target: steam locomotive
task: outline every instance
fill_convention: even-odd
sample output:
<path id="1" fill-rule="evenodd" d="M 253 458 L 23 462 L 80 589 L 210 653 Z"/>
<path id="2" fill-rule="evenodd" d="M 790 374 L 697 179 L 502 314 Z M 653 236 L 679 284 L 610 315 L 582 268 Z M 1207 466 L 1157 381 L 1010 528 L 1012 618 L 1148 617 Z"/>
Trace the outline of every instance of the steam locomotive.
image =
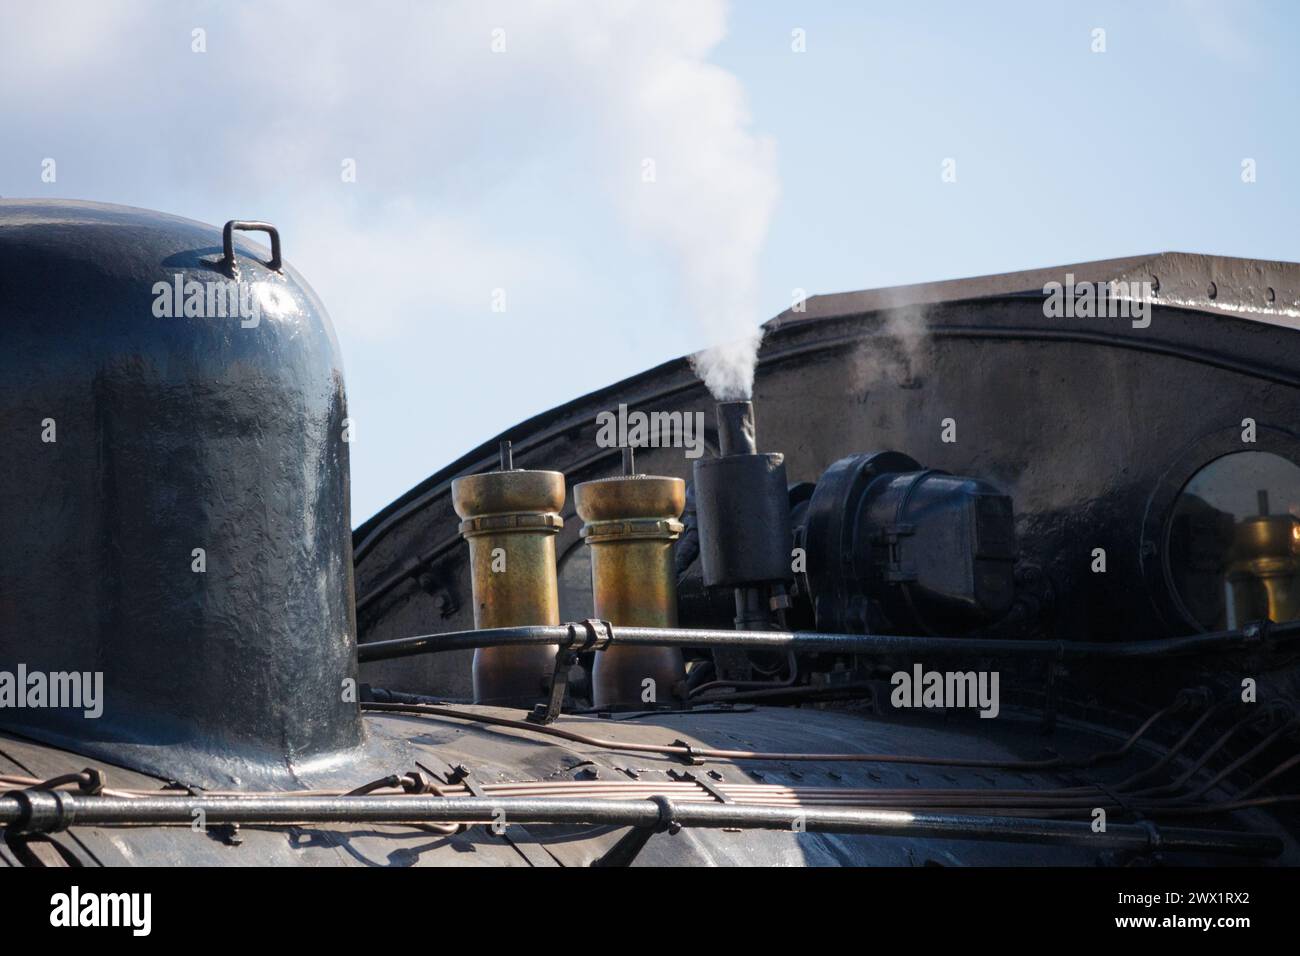
<path id="1" fill-rule="evenodd" d="M 347 404 L 338 345 L 322 303 L 283 257 L 270 224 L 235 220 L 220 228 L 144 210 L 84 202 L 0 200 L 0 862 L 13 866 L 114 865 L 1133 865 L 1297 864 L 1300 721 L 1300 374 L 1300 265 L 1172 253 L 809 299 L 766 323 L 752 394 L 716 402 L 683 358 L 596 391 L 497 435 L 351 530 Z M 608 440 L 608 416 L 638 412 L 663 431 L 653 440 Z M 271 253 L 244 240 L 248 231 L 268 234 Z"/>

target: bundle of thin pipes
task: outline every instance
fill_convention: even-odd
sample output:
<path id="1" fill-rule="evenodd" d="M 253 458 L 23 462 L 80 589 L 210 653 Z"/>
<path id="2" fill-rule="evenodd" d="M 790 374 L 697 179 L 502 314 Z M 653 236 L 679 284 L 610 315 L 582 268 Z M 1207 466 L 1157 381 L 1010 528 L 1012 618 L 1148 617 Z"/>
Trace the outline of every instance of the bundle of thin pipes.
<path id="1" fill-rule="evenodd" d="M 720 798 L 737 805 L 802 809 L 819 807 L 948 810 L 973 810 L 1030 817 L 1076 816 L 1096 808 L 1154 816 L 1216 813 L 1300 801 L 1300 794 L 1262 794 L 1266 786 L 1300 764 L 1300 754 L 1289 757 L 1228 798 L 1210 799 L 1215 790 L 1292 731 L 1298 722 L 1289 714 L 1241 755 L 1193 788 L 1188 785 L 1245 729 L 1275 716 L 1266 708 L 1231 723 L 1199 756 L 1187 756 L 1185 770 L 1164 784 L 1148 781 L 1177 760 L 1213 719 L 1229 708 L 1226 702 L 1207 707 L 1188 729 L 1151 765 L 1115 782 L 1044 788 L 937 788 L 818 787 L 714 781 L 707 785 L 695 779 L 661 780 L 561 780 L 485 783 L 472 788 L 462 783 L 430 782 L 420 774 L 393 775 L 347 790 L 305 790 L 263 794 L 210 790 L 207 795 L 218 798 L 282 799 L 404 794 L 460 798 L 480 794 L 500 799 L 611 800 L 669 798 L 676 802 L 714 802 Z M 1129 756 L 1159 721 L 1185 708 L 1194 696 L 1180 695 L 1173 703 L 1152 715 L 1117 748 L 1071 759 L 1062 757 L 1033 761 L 994 761 L 927 755 L 885 754 L 779 754 L 632 743 L 599 738 L 552 726 L 545 726 L 459 709 L 411 704 L 366 704 L 372 709 L 503 726 L 605 749 L 734 760 L 766 759 L 836 761 L 989 768 L 1042 773 L 1095 767 Z M 75 787 L 85 793 L 91 781 L 99 784 L 93 792 L 127 800 L 158 796 L 157 791 L 106 788 L 90 771 L 44 780 L 28 776 L 0 775 L 0 786 L 44 790 Z"/>

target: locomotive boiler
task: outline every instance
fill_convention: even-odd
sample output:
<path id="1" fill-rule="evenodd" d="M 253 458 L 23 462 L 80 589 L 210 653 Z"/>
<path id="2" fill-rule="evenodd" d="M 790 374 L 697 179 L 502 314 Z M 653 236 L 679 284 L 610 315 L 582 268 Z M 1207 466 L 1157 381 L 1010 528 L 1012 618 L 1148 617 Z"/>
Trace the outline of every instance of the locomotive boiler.
<path id="1" fill-rule="evenodd" d="M 598 390 L 486 440 L 351 531 L 348 420 L 341 356 L 323 305 L 283 257 L 274 225 L 237 219 L 220 228 L 147 211 L 93 203 L 0 200 L 0 437 L 0 860 L 10 865 L 243 864 L 524 865 L 1292 865 L 1299 862 L 1300 736 L 1300 374 L 1300 265 L 1171 253 L 892 289 L 815 297 L 766 323 L 752 395 L 715 401 L 683 358 Z M 609 442 L 602 422 L 632 413 L 648 424 Z"/>

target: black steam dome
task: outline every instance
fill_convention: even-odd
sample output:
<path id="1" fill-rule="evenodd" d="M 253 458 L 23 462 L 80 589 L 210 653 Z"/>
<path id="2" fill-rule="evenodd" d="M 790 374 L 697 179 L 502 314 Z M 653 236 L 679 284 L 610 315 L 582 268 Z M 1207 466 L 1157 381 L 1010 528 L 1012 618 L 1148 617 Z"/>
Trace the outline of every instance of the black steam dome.
<path id="1" fill-rule="evenodd" d="M 345 394 L 339 350 L 326 311 L 303 279 L 279 261 L 279 236 L 266 224 L 235 222 L 223 229 L 151 211 L 85 202 L 0 200 L 0 729 L 182 781 L 271 786 L 303 769 L 328 767 L 363 741 L 357 703 Z M 272 254 L 243 242 L 243 229 L 270 233 Z"/>

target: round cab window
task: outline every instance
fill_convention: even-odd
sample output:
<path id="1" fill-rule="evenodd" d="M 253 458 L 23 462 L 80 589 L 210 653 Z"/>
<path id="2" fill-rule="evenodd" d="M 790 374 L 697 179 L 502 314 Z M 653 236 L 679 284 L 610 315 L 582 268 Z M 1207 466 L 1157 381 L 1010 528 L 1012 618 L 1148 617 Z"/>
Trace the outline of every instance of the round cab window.
<path id="1" fill-rule="evenodd" d="M 1276 622 L 1300 618 L 1300 467 L 1280 455 L 1264 452 L 1238 452 L 1221 457 L 1202 468 L 1183 488 L 1175 505 L 1168 533 L 1168 567 L 1177 595 L 1192 618 L 1207 630 L 1234 628 L 1265 617 Z"/>

